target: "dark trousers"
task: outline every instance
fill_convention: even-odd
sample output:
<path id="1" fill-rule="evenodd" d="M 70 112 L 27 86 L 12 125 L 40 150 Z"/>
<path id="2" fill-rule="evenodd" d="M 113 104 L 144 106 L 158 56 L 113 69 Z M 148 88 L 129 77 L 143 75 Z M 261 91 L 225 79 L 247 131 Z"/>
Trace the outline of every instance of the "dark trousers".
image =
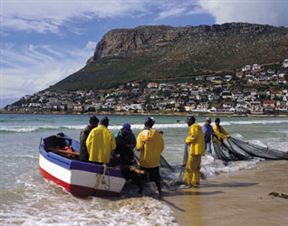
<path id="1" fill-rule="evenodd" d="M 146 172 L 144 176 L 145 177 L 149 176 L 150 181 L 156 182 L 154 183 L 156 184 L 159 194 L 161 193 L 161 180 L 160 171 L 159 167 L 150 168 L 142 167 L 140 168 Z"/>
<path id="2" fill-rule="evenodd" d="M 131 179 L 133 183 L 134 183 L 138 186 L 139 190 L 139 193 L 142 193 L 143 189 L 143 186 L 142 175 L 137 174 L 135 171 L 131 171 L 129 165 L 124 165 L 126 166 L 121 166 L 121 170 L 123 177 L 127 180 Z"/>

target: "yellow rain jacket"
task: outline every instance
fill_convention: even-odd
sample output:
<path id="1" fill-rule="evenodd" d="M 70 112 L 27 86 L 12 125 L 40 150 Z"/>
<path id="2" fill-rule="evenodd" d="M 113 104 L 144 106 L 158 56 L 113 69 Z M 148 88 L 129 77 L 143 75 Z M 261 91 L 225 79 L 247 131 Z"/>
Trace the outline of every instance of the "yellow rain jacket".
<path id="1" fill-rule="evenodd" d="M 213 126 L 213 130 L 218 139 L 218 140 L 225 139 L 229 138 L 230 136 L 230 134 L 226 132 L 224 128 L 221 126 L 219 125 L 218 127 L 215 123 Z"/>
<path id="2" fill-rule="evenodd" d="M 112 133 L 105 126 L 101 125 L 99 125 L 99 126 L 93 129 L 90 133 L 86 141 L 86 144 L 89 155 L 89 161 L 97 162 L 102 163 L 109 163 L 110 161 L 110 157 L 111 153 L 116 147 L 116 142 L 114 137 Z"/>
<path id="3" fill-rule="evenodd" d="M 141 151 L 140 158 L 140 165 L 143 167 L 147 168 L 151 168 L 158 167 L 160 164 L 160 157 L 162 152 L 164 148 L 164 141 L 162 136 L 157 130 L 153 129 L 144 129 L 144 130 L 140 132 L 137 138 L 136 146 L 136 150 Z"/>
<path id="4" fill-rule="evenodd" d="M 192 155 L 204 155 L 205 153 L 205 146 L 204 135 L 202 131 L 201 126 L 198 124 L 195 123 L 191 125 L 188 132 L 188 135 L 185 140 L 185 143 L 189 145 L 190 149 L 189 150 L 189 154 Z"/>

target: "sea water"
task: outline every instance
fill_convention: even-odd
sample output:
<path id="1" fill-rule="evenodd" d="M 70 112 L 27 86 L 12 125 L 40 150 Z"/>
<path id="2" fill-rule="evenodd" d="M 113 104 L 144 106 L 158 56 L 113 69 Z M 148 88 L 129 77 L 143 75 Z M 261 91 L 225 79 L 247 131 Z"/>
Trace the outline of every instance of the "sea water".
<path id="1" fill-rule="evenodd" d="M 80 130 L 85 127 L 90 117 L 86 115 L 9 115 L 2 114 L 0 118 L 0 225 L 117 225 L 177 225 L 171 209 L 164 203 L 154 198 L 153 192 L 146 191 L 144 197 L 137 196 L 137 189 L 126 186 L 121 197 L 115 198 L 104 198 L 92 197 L 81 199 L 74 197 L 55 184 L 46 180 L 38 172 L 38 148 L 41 138 L 62 132 L 74 138 L 79 139 Z M 233 136 L 254 143 L 287 152 L 288 148 L 288 117 L 221 117 L 221 125 Z M 168 162 L 174 167 L 175 173 L 163 172 L 165 179 L 175 181 L 178 177 L 181 170 L 180 165 L 183 159 L 184 139 L 187 133 L 187 126 L 185 122 L 185 117 L 177 116 L 155 116 L 156 121 L 155 128 L 164 132 L 165 148 L 163 155 Z M 260 159 L 245 161 L 231 162 L 227 164 L 208 155 L 203 158 L 201 172 L 207 177 L 212 177 L 217 174 L 228 173 L 239 170 L 254 167 Z M 146 116 L 109 116 L 110 120 L 109 128 L 116 135 L 124 122 L 129 122 L 135 135 L 142 129 Z M 196 121 L 202 124 L 204 117 L 198 117 Z"/>

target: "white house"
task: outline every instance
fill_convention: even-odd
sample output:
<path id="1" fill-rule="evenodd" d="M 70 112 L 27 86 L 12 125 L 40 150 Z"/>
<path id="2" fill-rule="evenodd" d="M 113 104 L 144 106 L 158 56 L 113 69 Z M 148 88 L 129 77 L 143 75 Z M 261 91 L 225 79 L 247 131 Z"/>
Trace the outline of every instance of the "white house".
<path id="1" fill-rule="evenodd" d="M 242 67 L 242 72 L 250 71 L 251 69 L 251 65 L 246 65 Z"/>
<path id="2" fill-rule="evenodd" d="M 229 91 L 225 90 L 227 91 L 224 91 L 220 94 L 223 99 L 234 99 L 234 95 Z"/>
<path id="3" fill-rule="evenodd" d="M 253 72 L 254 71 L 262 69 L 261 68 L 261 66 L 257 64 L 253 64 L 252 67 Z"/>
<path id="4" fill-rule="evenodd" d="M 228 82 L 232 80 L 232 75 L 225 75 L 224 78 L 224 80 Z"/>
<path id="5" fill-rule="evenodd" d="M 282 65 L 284 68 L 288 68 L 288 59 L 285 59 L 282 64 Z"/>

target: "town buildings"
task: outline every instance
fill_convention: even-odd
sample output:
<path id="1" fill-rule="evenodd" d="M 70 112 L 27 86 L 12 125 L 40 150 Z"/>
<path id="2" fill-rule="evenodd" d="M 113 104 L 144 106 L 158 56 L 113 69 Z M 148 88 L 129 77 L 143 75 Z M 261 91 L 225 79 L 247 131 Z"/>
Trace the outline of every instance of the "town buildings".
<path id="1" fill-rule="evenodd" d="M 101 112 L 122 113 L 190 113 L 194 112 L 201 113 L 251 114 L 288 114 L 288 67 L 286 67 L 287 59 L 277 69 L 265 68 L 258 64 L 246 65 L 239 71 L 234 74 L 212 74 L 195 77 L 186 82 L 160 82 L 152 81 L 146 82 L 140 81 L 130 82 L 108 90 L 102 90 L 52 91 L 48 90 L 42 91 L 30 96 L 24 96 L 17 102 L 11 105 L 6 106 L 5 110 L 9 112 L 17 112 L 50 113 L 54 112 L 71 113 Z"/>

